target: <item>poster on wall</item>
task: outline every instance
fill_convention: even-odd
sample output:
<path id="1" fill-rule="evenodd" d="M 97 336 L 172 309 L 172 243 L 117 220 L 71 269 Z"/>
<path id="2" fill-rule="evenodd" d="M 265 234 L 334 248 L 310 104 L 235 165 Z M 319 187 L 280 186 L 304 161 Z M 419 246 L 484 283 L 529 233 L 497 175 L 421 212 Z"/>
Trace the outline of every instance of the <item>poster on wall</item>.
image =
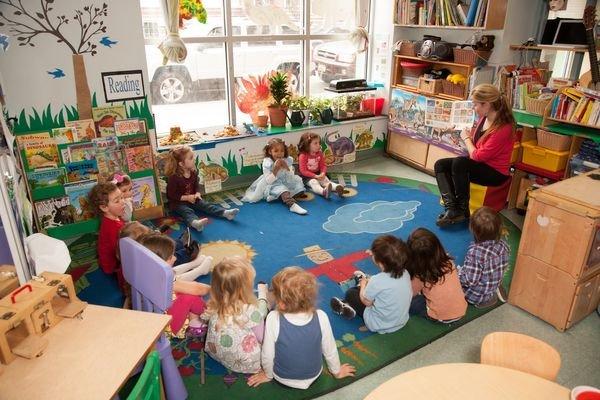
<path id="1" fill-rule="evenodd" d="M 129 71 L 121 71 L 105 72 L 101 73 L 104 92 L 106 102 L 108 103 L 116 101 L 143 99 L 145 95 L 142 70 L 131 70 Z"/>

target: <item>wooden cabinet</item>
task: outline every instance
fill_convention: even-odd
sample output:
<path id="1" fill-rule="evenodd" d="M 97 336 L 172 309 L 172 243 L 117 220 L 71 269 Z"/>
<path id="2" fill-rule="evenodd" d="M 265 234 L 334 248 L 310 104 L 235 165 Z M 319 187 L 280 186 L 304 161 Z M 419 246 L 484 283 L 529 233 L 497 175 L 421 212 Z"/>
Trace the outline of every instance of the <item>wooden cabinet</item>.
<path id="1" fill-rule="evenodd" d="M 421 167 L 424 167 L 426 163 L 429 145 L 427 143 L 396 133 L 389 131 L 387 142 L 387 152 L 392 155 L 409 161 L 416 164 Z"/>
<path id="2" fill-rule="evenodd" d="M 563 331 L 582 319 L 597 308 L 600 298 L 600 180 L 592 178 L 600 174 L 600 169 L 574 177 L 537 190 L 531 193 L 509 296 L 509 302 L 537 316 Z"/>

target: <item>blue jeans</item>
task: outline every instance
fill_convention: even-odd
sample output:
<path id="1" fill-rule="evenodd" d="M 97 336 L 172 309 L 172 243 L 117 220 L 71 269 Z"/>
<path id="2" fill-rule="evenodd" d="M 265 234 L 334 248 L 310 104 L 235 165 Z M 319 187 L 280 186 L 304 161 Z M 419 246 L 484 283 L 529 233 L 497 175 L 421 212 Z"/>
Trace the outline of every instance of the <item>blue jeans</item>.
<path id="1" fill-rule="evenodd" d="M 416 315 L 428 318 L 426 305 L 426 301 L 425 297 L 421 294 L 416 294 L 412 299 L 409 310 L 409 315 L 412 316 Z"/>
<path id="2" fill-rule="evenodd" d="M 225 209 L 219 205 L 206 202 L 203 200 L 197 199 L 194 204 L 181 202 L 175 207 L 174 212 L 183 218 L 187 225 L 191 226 L 192 221 L 199 219 L 198 213 L 202 213 L 215 216 L 222 217 Z"/>
<path id="3" fill-rule="evenodd" d="M 175 251 L 176 260 L 175 265 L 179 265 L 191 261 L 187 251 L 184 246 L 181 240 L 177 239 L 174 239 L 176 244 Z"/>

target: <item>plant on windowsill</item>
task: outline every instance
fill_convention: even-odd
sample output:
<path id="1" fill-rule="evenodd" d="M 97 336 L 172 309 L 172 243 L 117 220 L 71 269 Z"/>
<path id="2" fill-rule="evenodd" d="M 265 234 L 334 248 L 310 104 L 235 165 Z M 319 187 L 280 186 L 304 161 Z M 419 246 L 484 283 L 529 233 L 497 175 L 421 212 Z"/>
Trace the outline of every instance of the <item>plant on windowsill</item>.
<path id="1" fill-rule="evenodd" d="M 288 75 L 279 71 L 277 71 L 269 78 L 270 84 L 269 88 L 274 101 L 269 107 L 269 113 L 271 124 L 271 126 L 278 127 L 284 127 L 286 123 L 287 102 L 291 94 L 288 88 Z"/>
<path id="2" fill-rule="evenodd" d="M 312 119 L 312 123 L 317 124 L 323 123 L 322 118 L 322 112 L 326 110 L 331 108 L 332 103 L 331 99 L 325 98 L 311 98 L 309 103 L 311 117 Z M 330 121 L 325 123 L 330 123 Z"/>
<path id="3" fill-rule="evenodd" d="M 310 116 L 309 99 L 307 96 L 297 96 L 297 95 L 290 98 L 288 102 L 288 107 L 291 112 L 297 111 L 301 111 L 304 115 L 304 120 L 302 124 L 304 125 L 308 124 L 309 116 Z"/>

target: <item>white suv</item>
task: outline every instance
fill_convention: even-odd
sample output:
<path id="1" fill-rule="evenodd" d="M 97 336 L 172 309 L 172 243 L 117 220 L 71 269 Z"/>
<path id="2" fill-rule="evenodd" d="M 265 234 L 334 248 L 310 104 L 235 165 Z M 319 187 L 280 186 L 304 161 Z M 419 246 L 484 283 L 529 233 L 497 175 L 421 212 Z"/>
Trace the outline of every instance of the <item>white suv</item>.
<path id="1" fill-rule="evenodd" d="M 157 49 L 155 44 L 146 45 L 146 50 L 149 76 L 151 76 L 151 95 L 153 104 L 171 104 L 189 102 L 224 100 L 226 91 L 225 76 L 226 71 L 224 47 L 222 43 L 199 43 L 197 44 L 188 44 L 188 53 L 185 62 L 181 64 L 162 65 L 162 55 Z M 291 41 L 276 42 L 259 41 L 261 42 L 244 42 L 236 43 L 234 47 L 235 64 L 244 66 L 243 76 L 263 74 L 270 69 L 281 70 L 292 74 L 291 88 L 298 89 L 300 72 L 300 43 Z M 269 27 L 253 25 L 249 23 L 234 23 L 232 29 L 234 36 L 241 36 L 261 34 L 269 35 Z M 213 26 L 205 36 L 212 37 L 223 36 L 223 26 Z"/>

